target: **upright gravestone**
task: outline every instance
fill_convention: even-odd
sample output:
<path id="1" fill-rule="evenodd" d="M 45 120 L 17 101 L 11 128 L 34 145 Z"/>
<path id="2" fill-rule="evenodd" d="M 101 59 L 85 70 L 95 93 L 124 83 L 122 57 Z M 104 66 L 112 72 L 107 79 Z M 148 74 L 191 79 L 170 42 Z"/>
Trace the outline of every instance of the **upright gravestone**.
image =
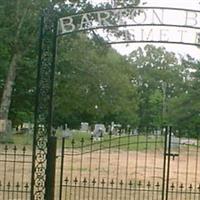
<path id="1" fill-rule="evenodd" d="M 154 131 L 153 129 L 153 134 L 156 136 L 160 136 L 161 134 L 161 130 L 159 129 L 155 129 Z"/>
<path id="2" fill-rule="evenodd" d="M 111 124 L 111 131 L 112 135 L 119 135 L 120 134 L 120 130 L 122 126 L 120 125 L 122 124 L 115 124 L 113 121 Z"/>
<path id="3" fill-rule="evenodd" d="M 85 132 L 89 131 L 89 124 L 86 122 L 81 122 L 81 129 L 80 130 Z"/>
<path id="4" fill-rule="evenodd" d="M 72 134 L 70 130 L 68 129 L 64 129 L 66 130 L 62 130 L 62 137 L 67 138 L 71 137 Z"/>
<path id="5" fill-rule="evenodd" d="M 179 143 L 179 138 L 177 137 L 173 134 L 171 136 L 171 148 L 172 150 L 178 148 L 180 144 Z M 167 136 L 167 148 L 169 148 L 169 133 Z"/>
<path id="6" fill-rule="evenodd" d="M 104 124 L 95 124 L 95 127 L 93 133 L 94 140 L 98 140 L 102 139 L 104 134 L 106 130 Z"/>
<path id="7" fill-rule="evenodd" d="M 29 123 L 23 123 L 21 130 L 26 133 L 31 134 L 33 131 L 34 125 L 32 123 L 28 122 Z"/>
<path id="8" fill-rule="evenodd" d="M 95 124 L 95 126 L 94 131 L 99 130 L 101 129 L 104 134 L 106 130 L 106 129 L 104 124 Z"/>
<path id="9" fill-rule="evenodd" d="M 2 133 L 6 132 L 6 120 L 1 120 L 0 118 L 0 133 Z"/>
<path id="10" fill-rule="evenodd" d="M 111 125 L 108 125 L 107 129 L 107 133 L 109 133 L 110 135 L 111 131 Z"/>
<path id="11" fill-rule="evenodd" d="M 68 125 L 66 123 L 64 126 L 64 130 L 67 130 L 68 129 Z"/>
<path id="12" fill-rule="evenodd" d="M 11 133 L 12 131 L 12 124 L 10 120 L 8 120 L 0 119 L 0 133 Z"/>
<path id="13" fill-rule="evenodd" d="M 135 128 L 133 131 L 133 135 L 136 136 L 138 135 L 138 129 Z"/>

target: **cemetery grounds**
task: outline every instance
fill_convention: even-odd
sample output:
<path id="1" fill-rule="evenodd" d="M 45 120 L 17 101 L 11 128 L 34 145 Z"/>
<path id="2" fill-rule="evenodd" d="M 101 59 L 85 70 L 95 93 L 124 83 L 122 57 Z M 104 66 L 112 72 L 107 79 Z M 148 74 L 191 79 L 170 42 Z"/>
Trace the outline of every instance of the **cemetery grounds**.
<path id="1" fill-rule="evenodd" d="M 110 139 L 109 134 L 99 141 L 91 141 L 89 133 L 75 133 L 73 138 L 65 139 L 63 159 L 63 167 L 61 162 L 62 144 L 60 139 L 58 143 L 56 169 L 56 194 L 57 198 L 62 187 L 62 199 L 117 199 L 144 199 L 148 197 L 150 199 L 160 199 L 161 195 L 163 176 L 164 150 L 164 136 L 145 135 L 129 136 L 125 135 L 119 136 L 114 136 Z M 200 172 L 199 168 L 200 164 L 199 153 L 199 141 L 185 138 L 178 141 L 179 145 L 172 147 L 171 151 L 175 156 L 170 158 L 169 183 L 170 196 L 177 199 L 194 199 L 200 199 L 200 191 L 198 187 L 200 183 Z M 26 192 L 20 192 L 21 198 L 28 199 L 30 190 L 30 185 L 32 150 L 28 136 L 15 136 L 14 140 L 14 144 L 5 145 L 1 143 L 0 182 L 0 196 L 2 197 L 1 187 L 8 190 L 21 190 L 25 188 Z M 61 174 L 62 170 L 62 180 L 60 180 Z M 28 145 L 24 149 L 23 145 Z"/>

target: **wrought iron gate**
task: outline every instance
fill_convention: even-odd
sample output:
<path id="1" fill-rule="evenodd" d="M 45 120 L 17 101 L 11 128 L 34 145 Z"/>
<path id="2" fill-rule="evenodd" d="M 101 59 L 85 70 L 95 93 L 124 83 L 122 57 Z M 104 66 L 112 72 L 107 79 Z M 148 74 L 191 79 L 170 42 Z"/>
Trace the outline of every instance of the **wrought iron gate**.
<path id="1" fill-rule="evenodd" d="M 166 186 L 165 199 L 200 199 L 200 172 L 199 149 L 200 149 L 199 142 L 199 130 L 178 130 L 170 128 L 169 133 L 166 137 L 166 150 L 164 155 L 166 162 L 166 172 L 165 176 L 166 182 Z"/>
<path id="2" fill-rule="evenodd" d="M 178 199 L 200 199 L 199 158 L 199 140 L 195 139 L 183 138 L 173 135 L 172 128 L 165 128 L 161 134 L 159 130 L 148 129 L 142 130 L 136 135 L 130 133 L 126 135 L 107 135 L 99 138 L 99 141 L 95 141 L 93 137 L 89 138 L 87 136 L 79 140 L 73 139 L 71 140 L 63 138 L 62 144 L 60 192 L 59 200 L 73 200 L 77 199 L 82 200 L 86 199 L 97 200 L 101 199 L 116 200 L 121 199 L 126 200 L 155 199 L 159 200 Z"/>
<path id="3" fill-rule="evenodd" d="M 82 139 L 80 146 L 73 140 L 66 154 L 65 139 L 63 145 L 61 183 L 61 192 L 60 197 L 74 199 L 80 197 L 84 199 L 101 198 L 119 199 L 132 198 L 136 199 L 155 198 L 164 200 L 168 198 L 168 195 L 181 199 L 181 197 L 199 199 L 199 193 L 198 178 L 199 173 L 198 169 L 199 163 L 199 143 L 193 146 L 189 144 L 181 145 L 175 153 L 170 143 L 166 141 L 168 136 L 171 141 L 171 133 L 165 138 L 157 136 L 153 139 L 149 136 L 117 136 L 113 139 L 110 135 L 105 139 L 98 142 L 91 141 L 89 143 Z M 141 26 L 151 26 L 182 27 L 182 25 L 168 24 L 164 24 L 158 16 L 156 16 L 158 23 L 134 24 L 123 25 L 116 23 L 109 26 L 108 23 L 102 24 L 113 13 L 122 13 L 123 10 L 134 16 L 136 7 L 122 8 L 112 8 L 105 10 L 93 11 L 66 17 L 64 13 L 59 13 L 59 9 L 56 10 L 56 7 L 52 2 L 49 7 L 43 11 L 41 20 L 38 67 L 37 92 L 37 96 L 35 112 L 35 123 L 33 149 L 32 170 L 31 199 L 53 199 L 53 195 L 51 187 L 52 183 L 52 176 L 48 176 L 49 170 L 56 168 L 50 157 L 51 144 L 55 143 L 55 138 L 53 138 L 52 122 L 53 92 L 55 68 L 56 48 L 57 37 L 67 34 L 84 31 L 92 31 L 96 29 L 110 29 L 120 27 Z M 83 23 L 80 27 L 73 24 L 73 17 L 88 15 L 86 14 L 96 14 L 99 18 L 99 26 L 89 27 L 87 23 Z M 127 36 L 124 41 L 108 41 L 108 44 L 127 43 L 141 42 L 170 43 L 183 44 L 199 46 L 199 43 L 179 41 L 168 41 L 130 40 Z M 188 172 L 190 164 L 190 152 L 195 150 L 196 154 L 191 157 L 196 157 L 195 166 L 195 179 L 190 183 Z M 182 165 L 182 150 L 186 155 L 186 177 L 184 183 L 181 183 L 180 165 Z M 186 12 L 192 12 L 199 13 L 198 10 L 167 8 L 140 7 L 139 9 L 156 9 Z M 174 171 L 173 165 L 176 161 L 177 165 L 177 181 L 171 181 Z M 199 30 L 199 27 L 195 26 L 185 25 L 184 28 Z M 92 175 L 92 170 L 96 162 L 96 176 Z M 79 171 L 74 169 L 74 163 L 79 162 Z M 66 161 L 70 162 L 70 169 L 66 170 Z M 107 160 L 106 166 L 102 166 L 102 160 Z M 84 168 L 85 164 L 84 160 L 87 160 L 89 165 Z M 149 152 L 149 146 L 154 146 Z M 142 172 L 140 166 L 143 161 Z M 140 151 L 141 146 L 146 147 Z M 116 160 L 113 162 L 112 154 Z M 174 162 L 170 159 L 175 158 Z M 160 157 L 158 163 L 158 154 Z M 66 27 L 71 28 L 69 31 Z M 80 161 L 76 161 L 79 157 Z M 159 163 L 163 163 L 161 167 Z M 153 10 L 154 15 L 156 10 Z M 180 139 L 179 143 L 183 142 Z M 77 189 L 79 192 L 77 196 Z M 64 195 L 65 191 L 67 195 Z"/>

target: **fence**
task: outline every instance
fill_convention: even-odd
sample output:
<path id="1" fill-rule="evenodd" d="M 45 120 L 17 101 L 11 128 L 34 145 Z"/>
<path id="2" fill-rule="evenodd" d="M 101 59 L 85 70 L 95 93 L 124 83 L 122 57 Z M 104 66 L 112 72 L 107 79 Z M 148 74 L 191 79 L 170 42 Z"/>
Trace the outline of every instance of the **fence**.
<path id="1" fill-rule="evenodd" d="M 200 164 L 199 153 L 199 138 L 197 134 L 195 139 L 191 139 L 191 132 L 183 132 L 166 128 L 162 132 L 151 129 L 141 130 L 139 134 L 107 135 L 99 138 L 99 141 L 95 141 L 93 137 L 73 138 L 71 141 L 64 139 L 62 143 L 60 195 L 59 199 L 68 200 L 100 199 L 117 200 L 125 199 L 129 200 L 152 199 L 162 200 L 173 199 L 200 199 L 200 172 L 199 168 Z"/>
<path id="2" fill-rule="evenodd" d="M 0 199 L 5 200 L 13 200 L 15 199 L 26 200 L 30 199 L 30 191 L 31 187 L 30 186 L 31 174 L 32 158 L 31 151 L 26 149 L 26 147 L 19 147 L 8 145 L 5 146 L 0 146 Z"/>
<path id="3" fill-rule="evenodd" d="M 106 134 L 96 138 L 86 133 L 80 134 L 75 134 L 70 138 L 63 138 L 61 143 L 58 141 L 56 164 L 55 199 L 64 200 L 99 200 L 103 199 L 112 200 L 138 200 L 142 199 L 171 200 L 181 200 L 185 199 L 190 200 L 196 200 L 200 199 L 200 170 L 199 135 L 198 131 L 181 131 L 166 128 L 161 131 L 150 129 L 144 129 L 134 133 L 120 134 L 113 135 L 111 134 Z M 30 199 L 30 189 L 32 152 L 31 148 L 19 147 L 9 145 L 1 147 L 0 155 L 0 199 L 4 200 L 25 199 Z M 51 175 L 51 169 L 48 174 Z"/>

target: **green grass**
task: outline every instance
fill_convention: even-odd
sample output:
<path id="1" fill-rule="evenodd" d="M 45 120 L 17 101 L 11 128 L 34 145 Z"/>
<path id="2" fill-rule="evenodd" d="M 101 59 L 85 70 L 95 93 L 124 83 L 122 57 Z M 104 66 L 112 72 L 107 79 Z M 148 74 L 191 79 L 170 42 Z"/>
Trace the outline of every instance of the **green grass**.
<path id="1" fill-rule="evenodd" d="M 97 150 L 101 149 L 105 150 L 112 149 L 112 151 L 117 151 L 118 149 L 127 151 L 128 150 L 132 151 L 135 150 L 144 151 L 148 149 L 148 150 L 152 150 L 159 149 L 163 148 L 164 143 L 164 139 L 163 136 L 156 137 L 144 135 L 136 136 L 120 135 L 122 136 L 110 136 L 107 134 L 103 137 L 101 141 L 99 141 L 91 140 L 91 136 L 90 133 L 89 133 L 77 131 L 72 133 L 70 137 L 65 139 L 65 147 L 70 149 L 74 148 L 81 151 L 81 148 L 84 152 L 86 150 L 90 150 L 92 147 L 92 150 Z M 11 144 L 15 145 L 32 146 L 33 136 L 32 134 L 14 134 L 5 137 L 1 137 L 0 142 L 2 144 Z M 58 148 L 61 148 L 62 142 L 61 137 L 62 139 L 62 133 L 57 131 L 56 136 L 58 137 L 58 141 L 57 144 Z"/>
<path id="2" fill-rule="evenodd" d="M 0 140 L 0 144 L 11 145 L 15 145 L 19 146 L 17 145 L 26 146 L 32 146 L 33 136 L 32 134 L 3 134 L 5 135 L 1 135 Z"/>
<path id="3" fill-rule="evenodd" d="M 137 150 L 144 151 L 148 149 L 149 150 L 153 150 L 161 148 L 163 148 L 164 144 L 164 139 L 162 136 L 158 137 L 146 136 L 147 135 L 133 136 L 124 135 L 120 136 L 113 136 L 105 135 L 102 139 L 101 141 L 92 141 L 91 138 L 90 134 L 86 133 L 82 133 L 78 132 L 80 133 L 74 133 L 72 137 L 68 139 L 65 140 L 65 147 L 69 148 L 70 149 L 74 148 L 78 150 L 87 150 L 91 149 L 91 144 L 92 146 L 92 150 L 105 149 L 105 150 L 109 149 L 118 150 L 118 149 L 125 150 Z"/>

